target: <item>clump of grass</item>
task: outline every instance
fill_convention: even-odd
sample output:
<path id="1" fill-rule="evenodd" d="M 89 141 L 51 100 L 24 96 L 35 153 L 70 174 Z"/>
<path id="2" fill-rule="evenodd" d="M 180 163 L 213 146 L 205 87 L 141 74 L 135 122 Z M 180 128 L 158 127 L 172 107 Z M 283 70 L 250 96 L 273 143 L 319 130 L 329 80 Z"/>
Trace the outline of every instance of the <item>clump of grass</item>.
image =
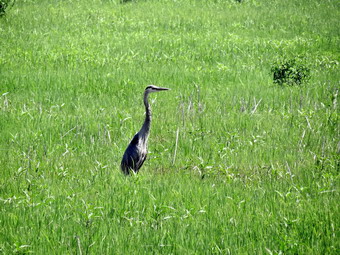
<path id="1" fill-rule="evenodd" d="M 281 85 L 300 85 L 304 82 L 310 79 L 310 70 L 307 66 L 305 62 L 300 58 L 294 58 L 292 59 L 285 59 L 281 61 L 279 61 L 272 66 L 271 71 L 273 74 L 273 79 L 274 83 Z"/>
<path id="2" fill-rule="evenodd" d="M 6 11 L 8 8 L 13 6 L 15 2 L 15 0 L 0 0 L 0 16 L 1 16 L 5 15 Z"/>

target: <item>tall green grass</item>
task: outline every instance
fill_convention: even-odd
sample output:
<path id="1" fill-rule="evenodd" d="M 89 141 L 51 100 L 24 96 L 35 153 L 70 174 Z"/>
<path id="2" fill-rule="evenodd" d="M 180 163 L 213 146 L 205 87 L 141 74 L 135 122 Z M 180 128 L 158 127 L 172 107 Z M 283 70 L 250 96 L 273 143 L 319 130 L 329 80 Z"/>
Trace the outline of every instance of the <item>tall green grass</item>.
<path id="1" fill-rule="evenodd" d="M 339 100 L 339 4 L 335 1 L 225 1 L 171 0 L 153 1 L 28 1 L 18 1 L 0 20 L 0 199 L 0 249 L 1 253 L 115 254 L 335 254 L 339 252 Z M 120 173 L 119 164 L 125 148 L 142 123 L 144 111 L 142 93 L 148 84 L 170 87 L 171 91 L 152 95 L 153 121 L 149 144 L 149 157 L 138 176 L 126 178 Z M 301 86 L 281 87 L 274 84 L 270 70 L 275 61 L 302 56 L 311 73 L 311 79 Z"/>

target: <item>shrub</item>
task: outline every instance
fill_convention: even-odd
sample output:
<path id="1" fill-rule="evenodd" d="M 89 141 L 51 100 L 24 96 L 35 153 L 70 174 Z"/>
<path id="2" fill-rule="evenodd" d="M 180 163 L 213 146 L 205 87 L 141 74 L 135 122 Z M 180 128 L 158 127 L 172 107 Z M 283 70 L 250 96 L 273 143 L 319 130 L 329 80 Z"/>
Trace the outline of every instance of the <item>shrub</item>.
<path id="1" fill-rule="evenodd" d="M 303 58 L 295 58 L 293 59 L 292 59 L 280 61 L 276 63 L 272 66 L 271 71 L 273 74 L 273 79 L 274 83 L 281 85 L 299 85 L 306 81 L 310 78 L 310 70 L 306 65 L 302 59 Z"/>
<path id="2" fill-rule="evenodd" d="M 6 9 L 9 7 L 12 7 L 14 4 L 15 0 L 0 0 L 0 16 L 2 16 L 6 13 Z"/>

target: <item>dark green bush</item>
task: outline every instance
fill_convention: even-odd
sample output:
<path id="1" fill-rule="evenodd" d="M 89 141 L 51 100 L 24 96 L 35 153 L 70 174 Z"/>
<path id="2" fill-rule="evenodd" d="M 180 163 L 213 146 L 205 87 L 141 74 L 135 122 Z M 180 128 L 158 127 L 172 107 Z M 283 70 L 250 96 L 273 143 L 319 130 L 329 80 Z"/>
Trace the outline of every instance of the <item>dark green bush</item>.
<path id="1" fill-rule="evenodd" d="M 310 70 L 304 62 L 302 58 L 296 58 L 292 59 L 280 61 L 276 63 L 272 66 L 271 71 L 273 74 L 273 79 L 274 83 L 281 85 L 299 85 L 306 81 L 310 78 Z"/>
<path id="2" fill-rule="evenodd" d="M 6 9 L 8 9 L 8 7 L 12 7 L 14 4 L 15 0 L 0 0 L 0 16 L 2 16 L 6 13 Z"/>

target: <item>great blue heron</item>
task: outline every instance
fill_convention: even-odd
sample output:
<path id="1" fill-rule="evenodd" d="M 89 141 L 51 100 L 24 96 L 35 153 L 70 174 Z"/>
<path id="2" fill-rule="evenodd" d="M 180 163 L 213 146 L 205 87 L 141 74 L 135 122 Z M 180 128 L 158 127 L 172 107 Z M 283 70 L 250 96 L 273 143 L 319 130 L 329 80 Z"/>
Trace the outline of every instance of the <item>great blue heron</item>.
<path id="1" fill-rule="evenodd" d="M 153 85 L 150 85 L 146 87 L 144 94 L 144 102 L 146 113 L 145 120 L 142 127 L 138 133 L 136 133 L 132 140 L 125 151 L 121 163 L 121 169 L 125 175 L 129 175 L 132 169 L 133 173 L 137 173 L 143 164 L 146 158 L 147 154 L 147 147 L 148 139 L 150 131 L 151 123 L 151 109 L 148 100 L 148 95 L 153 92 L 157 92 L 161 91 L 170 90 L 167 88 L 158 87 Z"/>

